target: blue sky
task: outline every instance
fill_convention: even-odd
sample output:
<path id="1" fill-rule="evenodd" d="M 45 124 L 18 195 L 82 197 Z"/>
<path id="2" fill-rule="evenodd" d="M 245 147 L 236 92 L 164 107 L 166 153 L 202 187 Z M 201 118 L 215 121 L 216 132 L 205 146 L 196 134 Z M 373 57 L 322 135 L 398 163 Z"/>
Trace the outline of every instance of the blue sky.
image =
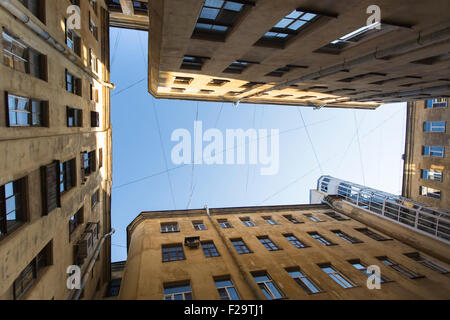
<path id="1" fill-rule="evenodd" d="M 297 107 L 285 106 L 241 104 L 237 107 L 229 104 L 173 100 L 156 100 L 147 92 L 147 34 L 143 32 L 111 28 L 111 76 L 116 88 L 112 93 L 113 159 L 112 224 L 116 231 L 112 238 L 112 261 L 126 260 L 126 227 L 141 211 L 181 209 L 191 208 L 265 205 L 290 204 L 304 204 L 309 202 L 309 190 L 315 188 L 317 180 L 323 173 L 397 194 L 401 192 L 406 116 L 406 103 L 384 105 L 374 111 L 350 110 L 326 108 L 315 110 L 311 108 L 300 108 L 314 147 L 310 143 Z M 178 143 L 171 141 L 171 135 L 174 130 L 181 128 L 187 129 L 192 135 L 198 107 L 198 119 L 203 122 L 204 129 L 217 128 L 225 134 L 225 129 L 279 129 L 279 174 L 264 176 L 260 175 L 260 165 L 187 165 L 179 167 L 171 161 L 171 150 Z"/>

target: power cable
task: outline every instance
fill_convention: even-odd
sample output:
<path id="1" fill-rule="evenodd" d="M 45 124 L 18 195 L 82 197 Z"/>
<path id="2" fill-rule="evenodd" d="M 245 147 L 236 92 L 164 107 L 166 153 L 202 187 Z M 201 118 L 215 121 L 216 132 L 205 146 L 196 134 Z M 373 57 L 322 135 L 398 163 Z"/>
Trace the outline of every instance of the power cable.
<path id="1" fill-rule="evenodd" d="M 313 142 L 309 133 L 309 131 L 304 120 L 302 113 L 300 109 L 301 107 L 297 108 L 297 109 L 299 113 L 306 132 L 311 146 L 316 159 L 316 161 L 320 169 L 321 175 L 323 175 L 323 171 L 318 157 Z"/>

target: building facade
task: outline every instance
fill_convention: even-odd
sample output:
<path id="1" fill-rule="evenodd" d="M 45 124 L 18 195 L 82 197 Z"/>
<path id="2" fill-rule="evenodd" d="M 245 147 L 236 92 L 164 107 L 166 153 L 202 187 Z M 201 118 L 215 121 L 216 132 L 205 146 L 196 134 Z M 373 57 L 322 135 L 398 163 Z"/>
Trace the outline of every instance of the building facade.
<path id="1" fill-rule="evenodd" d="M 127 0 L 106 0 L 106 3 L 110 12 L 110 26 L 114 27 L 139 30 L 144 31 L 148 31 L 149 26 L 148 5 L 148 0 L 137 1 Z"/>
<path id="2" fill-rule="evenodd" d="M 0 196 L 0 299 L 92 299 L 108 283 L 110 275 L 110 208 L 112 163 L 111 158 L 110 96 L 109 53 L 109 15 L 104 1 L 66 0 L 0 0 L 0 51 L 2 58 L 0 69 Z M 67 284 L 67 268 L 73 265 L 80 267 L 81 290 L 69 290 Z"/>
<path id="3" fill-rule="evenodd" d="M 166 98 L 249 103 L 373 109 L 384 103 L 409 101 L 450 95 L 448 71 L 448 58 L 450 30 L 450 3 L 446 0 L 434 1 L 432 6 L 425 1 L 400 0 L 393 2 L 389 0 L 377 1 L 378 10 L 370 0 L 325 1 L 313 0 L 226 0 L 155 0 L 148 3 L 150 21 L 149 32 L 149 74 L 148 90 L 155 98 Z M 381 20 L 372 19 L 378 11 Z"/>
<path id="4" fill-rule="evenodd" d="M 450 248 L 447 243 L 407 229 L 399 224 L 388 222 L 357 207 L 349 205 L 339 198 L 334 198 L 328 204 L 252 207 L 143 212 L 128 226 L 128 255 L 118 299 L 182 300 L 187 299 L 211 300 L 248 299 L 303 299 L 307 300 L 334 299 L 450 299 Z M 370 290 L 367 286 L 368 274 L 367 268 L 372 265 L 379 266 L 381 273 L 381 289 Z"/>
<path id="5" fill-rule="evenodd" d="M 407 103 L 407 119 L 404 161 L 403 188 L 402 192 L 403 196 L 438 207 L 450 210 L 450 173 L 448 169 L 450 165 L 450 135 L 447 129 L 447 124 L 450 119 L 449 98 L 443 98 L 439 99 L 432 99 Z"/>

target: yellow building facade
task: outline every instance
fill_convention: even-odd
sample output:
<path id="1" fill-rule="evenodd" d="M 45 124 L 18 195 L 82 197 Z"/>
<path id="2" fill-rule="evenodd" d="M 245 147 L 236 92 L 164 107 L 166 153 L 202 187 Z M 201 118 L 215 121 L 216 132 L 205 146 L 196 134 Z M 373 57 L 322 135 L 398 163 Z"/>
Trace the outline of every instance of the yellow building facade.
<path id="1" fill-rule="evenodd" d="M 352 207 L 337 199 L 331 204 L 227 208 L 171 211 L 143 212 L 128 226 L 128 256 L 118 299 L 183 299 L 214 300 L 234 298 L 245 299 L 293 299 L 297 300 L 344 299 L 450 299 L 450 281 L 448 274 L 450 267 L 450 249 L 448 244 L 435 240 L 369 214 L 360 209 Z M 381 289 L 368 289 L 366 270 L 371 265 L 379 266 L 381 273 Z"/>

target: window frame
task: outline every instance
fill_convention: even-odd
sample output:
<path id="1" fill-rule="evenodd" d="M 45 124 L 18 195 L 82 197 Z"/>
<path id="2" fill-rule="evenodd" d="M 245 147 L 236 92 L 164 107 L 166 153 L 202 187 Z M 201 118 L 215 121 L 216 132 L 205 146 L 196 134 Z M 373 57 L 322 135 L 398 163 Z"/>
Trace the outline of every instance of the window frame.
<path id="1" fill-rule="evenodd" d="M 174 244 L 163 244 L 161 247 L 162 257 L 162 261 L 163 263 L 167 262 L 180 261 L 186 260 L 186 257 L 184 251 L 183 245 L 180 243 L 176 243 Z M 175 257 L 173 260 L 171 253 L 175 252 Z M 174 250 L 169 250 L 171 249 L 176 249 Z"/>

